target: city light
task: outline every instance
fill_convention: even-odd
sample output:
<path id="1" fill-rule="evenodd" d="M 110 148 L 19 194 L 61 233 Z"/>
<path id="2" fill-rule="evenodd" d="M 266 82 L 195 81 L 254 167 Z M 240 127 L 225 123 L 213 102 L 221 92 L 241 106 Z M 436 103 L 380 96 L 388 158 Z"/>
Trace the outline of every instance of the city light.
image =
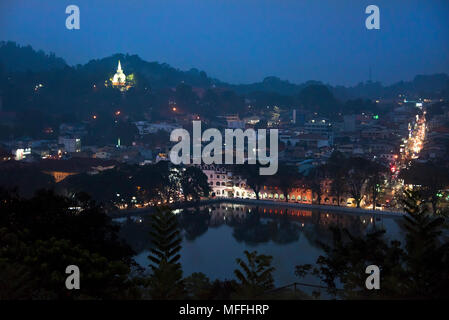
<path id="1" fill-rule="evenodd" d="M 11 2 L 8 19 L 15 22 L 1 25 L 6 41 L 0 41 L 0 209 L 3 224 L 0 229 L 0 299 L 115 300 L 175 300 L 172 306 L 159 303 L 164 317 L 221 317 L 233 314 L 236 318 L 260 314 L 259 306 L 270 311 L 267 317 L 276 319 L 278 306 L 269 300 L 290 300 L 295 312 L 298 300 L 436 299 L 449 297 L 449 170 L 449 74 L 444 68 L 444 45 L 443 6 L 433 7 L 416 3 L 391 5 L 331 5 L 264 2 L 264 15 L 260 15 L 260 3 L 228 4 L 225 9 L 211 1 L 201 6 L 141 3 L 132 6 L 96 3 L 90 11 L 87 2 L 67 6 L 55 5 L 53 0 L 40 0 L 38 4 Z M 227 302 L 206 306 L 203 300 L 253 300 L 250 304 Z M 367 53 L 362 43 L 374 39 L 378 50 Z M 389 61 L 370 61 L 384 51 L 402 53 L 386 55 Z M 350 23 L 351 32 L 341 33 L 341 24 Z M 276 30 L 267 33 L 267 16 Z M 88 42 L 71 41 L 88 34 Z M 419 11 L 420 24 L 410 23 Z M 182 26 L 176 33 L 166 25 Z M 159 43 L 146 41 L 156 34 Z M 148 11 L 157 15 L 145 20 Z M 225 46 L 237 29 L 238 34 Z M 396 29 L 389 31 L 393 19 Z"/>

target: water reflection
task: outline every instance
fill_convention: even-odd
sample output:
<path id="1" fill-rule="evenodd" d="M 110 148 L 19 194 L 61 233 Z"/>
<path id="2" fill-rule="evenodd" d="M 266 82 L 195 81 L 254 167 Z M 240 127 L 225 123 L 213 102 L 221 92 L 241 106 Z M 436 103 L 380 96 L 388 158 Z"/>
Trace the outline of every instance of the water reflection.
<path id="1" fill-rule="evenodd" d="M 307 261 L 314 264 L 314 259 L 321 253 L 321 248 L 318 243 L 331 244 L 332 238 L 331 226 L 348 229 L 352 235 L 361 235 L 365 234 L 374 228 L 379 229 L 384 227 L 384 220 L 390 218 L 374 217 L 370 215 L 351 214 L 289 208 L 222 203 L 214 206 L 186 209 L 178 211 L 179 222 L 184 240 L 182 255 L 196 257 L 191 259 L 185 258 L 183 267 L 188 269 L 195 270 L 195 265 L 199 260 L 198 256 L 205 255 L 203 263 L 210 263 L 210 270 L 214 270 L 213 263 L 205 261 L 216 254 L 219 259 L 225 259 L 218 254 L 229 255 L 226 260 L 229 264 L 228 268 L 230 277 L 234 267 L 233 262 L 245 249 L 263 251 L 274 256 L 279 255 L 279 261 L 292 260 L 288 268 L 293 274 L 294 261 Z M 141 258 L 139 262 L 146 267 L 146 253 L 151 246 L 149 233 L 151 228 L 148 214 L 139 217 L 116 219 L 122 226 L 121 235 Z"/>
<path id="2" fill-rule="evenodd" d="M 212 206 L 180 210 L 176 210 L 183 238 L 181 254 L 181 261 L 184 277 L 196 272 L 202 272 L 211 279 L 230 279 L 234 277 L 233 272 L 236 267 L 235 259 L 242 256 L 244 250 L 256 250 L 260 253 L 273 256 L 275 286 L 283 286 L 299 280 L 294 273 L 295 265 L 308 264 L 315 264 L 316 260 L 323 252 L 319 242 L 329 245 L 333 242 L 330 227 L 346 228 L 352 235 L 363 235 L 374 229 L 385 229 L 388 237 L 395 238 L 402 238 L 397 218 L 325 211 L 297 209 L 280 206 L 261 206 L 224 203 Z M 136 262 L 146 269 L 149 264 L 148 257 L 151 241 L 149 233 L 151 228 L 149 214 L 143 214 L 138 217 L 115 219 L 116 222 L 121 224 L 121 235 L 130 245 L 136 253 Z M 322 284 L 314 275 L 309 275 L 301 281 L 311 284 Z"/>
<path id="3" fill-rule="evenodd" d="M 179 215 L 178 221 L 185 239 L 189 241 L 194 241 L 194 240 L 207 232 L 210 225 L 211 218 L 212 216 L 210 212 L 207 208 L 199 208 L 192 210 L 183 210 Z"/>

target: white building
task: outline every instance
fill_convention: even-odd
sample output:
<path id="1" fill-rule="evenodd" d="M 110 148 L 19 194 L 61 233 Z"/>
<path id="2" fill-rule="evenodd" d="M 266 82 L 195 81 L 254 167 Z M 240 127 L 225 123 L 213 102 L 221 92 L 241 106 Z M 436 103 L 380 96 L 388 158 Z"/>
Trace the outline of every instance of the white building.
<path id="1" fill-rule="evenodd" d="M 126 76 L 122 70 L 120 61 L 119 59 L 117 70 L 114 76 L 113 77 L 113 81 L 112 81 L 114 86 L 124 85 L 126 81 Z"/>
<path id="2" fill-rule="evenodd" d="M 313 119 L 308 121 L 308 122 L 304 124 L 304 129 L 305 133 L 319 135 L 328 138 L 330 146 L 331 145 L 333 145 L 333 133 L 332 124 L 326 119 Z"/>
<path id="3" fill-rule="evenodd" d="M 146 121 L 139 121 L 134 123 L 136 126 L 138 130 L 140 135 L 152 134 L 157 132 L 161 130 L 170 133 L 174 130 L 179 128 L 179 126 L 162 122 L 163 123 L 150 123 Z"/>
<path id="4" fill-rule="evenodd" d="M 60 136 L 58 139 L 58 143 L 62 145 L 64 145 L 64 150 L 67 152 L 71 153 L 80 152 L 81 150 L 81 139 L 79 138 L 75 138 L 63 136 Z"/>
<path id="5" fill-rule="evenodd" d="M 237 198 L 255 198 L 255 194 L 250 187 L 246 185 L 246 180 L 241 178 L 240 176 L 234 174 L 225 167 L 224 166 L 206 165 L 199 166 L 207 177 L 209 184 L 212 190 L 213 194 L 218 197 Z"/>
<path id="6" fill-rule="evenodd" d="M 12 154 L 14 155 L 14 159 L 17 160 L 22 160 L 26 158 L 26 156 L 31 154 L 31 148 L 17 148 L 12 150 Z"/>

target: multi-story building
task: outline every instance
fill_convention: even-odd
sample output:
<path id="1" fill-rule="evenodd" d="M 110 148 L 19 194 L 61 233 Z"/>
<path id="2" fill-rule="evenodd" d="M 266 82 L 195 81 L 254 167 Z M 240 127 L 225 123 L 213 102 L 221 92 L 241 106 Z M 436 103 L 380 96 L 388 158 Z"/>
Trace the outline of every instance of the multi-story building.
<path id="1" fill-rule="evenodd" d="M 305 133 L 318 135 L 325 137 L 329 140 L 329 144 L 333 146 L 333 131 L 332 124 L 326 119 L 312 119 L 310 120 L 304 124 L 304 131 Z"/>
<path id="2" fill-rule="evenodd" d="M 64 146 L 64 151 L 71 153 L 80 152 L 81 150 L 81 140 L 80 138 L 65 136 L 60 136 L 58 140 L 58 143 Z"/>
<path id="3" fill-rule="evenodd" d="M 227 166 L 203 165 L 200 167 L 203 172 L 208 178 L 208 182 L 212 190 L 213 196 L 227 198 L 240 198 L 255 199 L 256 197 L 255 192 L 246 184 L 246 180 L 235 174 Z M 312 194 L 311 190 L 304 187 L 292 186 L 287 195 L 288 201 L 292 202 L 312 204 Z M 284 193 L 277 187 L 266 185 L 262 187 L 259 193 L 259 199 L 277 201 L 285 201 Z"/>
<path id="4" fill-rule="evenodd" d="M 206 165 L 202 165 L 201 168 L 204 173 L 208 178 L 208 182 L 212 190 L 213 195 L 218 197 L 239 198 L 255 198 L 255 194 L 246 184 L 246 180 L 239 176 L 235 174 L 225 166 Z"/>
<path id="5" fill-rule="evenodd" d="M 140 135 L 143 135 L 155 133 L 159 131 L 165 131 L 169 133 L 179 127 L 178 125 L 166 123 L 165 122 L 157 123 L 150 123 L 147 121 L 138 121 L 134 123 L 136 126 L 138 130 Z"/>

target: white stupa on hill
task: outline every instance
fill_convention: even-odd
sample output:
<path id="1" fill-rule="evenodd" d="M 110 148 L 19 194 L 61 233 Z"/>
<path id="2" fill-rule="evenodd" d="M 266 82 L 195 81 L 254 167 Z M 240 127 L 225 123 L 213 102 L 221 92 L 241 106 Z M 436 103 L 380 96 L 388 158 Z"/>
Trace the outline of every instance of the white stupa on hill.
<path id="1" fill-rule="evenodd" d="M 117 70 L 114 76 L 113 75 L 112 85 L 115 86 L 124 86 L 126 82 L 126 76 L 122 70 L 120 61 L 119 59 Z"/>

